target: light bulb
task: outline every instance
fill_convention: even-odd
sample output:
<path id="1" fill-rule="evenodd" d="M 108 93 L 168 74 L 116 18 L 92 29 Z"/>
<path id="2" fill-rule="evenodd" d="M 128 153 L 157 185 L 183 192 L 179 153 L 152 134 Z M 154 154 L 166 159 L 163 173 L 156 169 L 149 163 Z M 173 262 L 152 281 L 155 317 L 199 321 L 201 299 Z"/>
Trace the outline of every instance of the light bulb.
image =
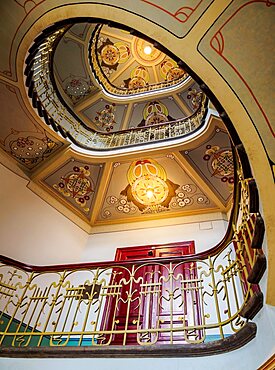
<path id="1" fill-rule="evenodd" d="M 152 47 L 148 45 L 144 47 L 144 52 L 145 54 L 150 55 L 152 51 Z"/>
<path id="2" fill-rule="evenodd" d="M 150 189 L 146 191 L 146 195 L 148 199 L 152 198 L 153 194 L 154 194 L 153 190 Z"/>

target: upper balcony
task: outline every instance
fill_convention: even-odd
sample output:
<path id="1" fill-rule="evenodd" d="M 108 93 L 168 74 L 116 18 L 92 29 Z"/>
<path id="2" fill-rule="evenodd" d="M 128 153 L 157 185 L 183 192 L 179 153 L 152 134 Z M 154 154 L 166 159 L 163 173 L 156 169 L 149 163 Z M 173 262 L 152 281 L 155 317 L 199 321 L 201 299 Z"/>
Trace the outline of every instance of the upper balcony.
<path id="1" fill-rule="evenodd" d="M 72 143 L 75 150 L 89 154 L 101 153 L 103 155 L 118 152 L 128 153 L 134 151 L 141 150 L 145 147 L 149 149 L 184 143 L 193 139 L 206 128 L 209 116 L 208 109 L 208 100 L 199 87 L 180 65 L 181 63 L 162 51 L 159 45 L 154 44 L 130 32 L 103 24 L 93 23 L 80 23 L 52 27 L 39 36 L 30 49 L 26 62 L 26 83 L 32 103 L 46 123 Z"/>

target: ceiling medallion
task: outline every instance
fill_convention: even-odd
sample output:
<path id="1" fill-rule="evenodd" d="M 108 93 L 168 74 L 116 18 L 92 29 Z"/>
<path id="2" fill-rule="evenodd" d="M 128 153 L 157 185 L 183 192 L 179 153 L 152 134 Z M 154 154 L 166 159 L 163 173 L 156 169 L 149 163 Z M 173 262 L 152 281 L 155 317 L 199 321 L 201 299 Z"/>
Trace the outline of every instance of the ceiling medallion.
<path id="1" fill-rule="evenodd" d="M 160 51 L 153 46 L 153 45 L 142 39 L 141 38 L 133 37 L 132 48 L 132 53 L 137 62 L 144 66 L 150 66 L 158 64 L 165 58 L 165 54 Z"/>
<path id="2" fill-rule="evenodd" d="M 154 213 L 168 210 L 171 200 L 176 194 L 175 192 L 179 186 L 168 179 L 165 170 L 157 161 L 150 159 L 141 160 L 132 162 L 127 173 L 127 179 L 129 184 L 120 194 L 127 197 L 127 201 L 133 203 L 144 213 Z"/>
<path id="3" fill-rule="evenodd" d="M 222 182 L 227 182 L 232 185 L 234 182 L 234 161 L 232 151 L 228 149 L 222 149 L 218 146 L 207 145 L 206 148 L 205 154 L 203 158 L 204 160 L 209 162 L 211 166 L 211 171 L 210 169 L 211 175 L 221 179 Z"/>
<path id="4" fill-rule="evenodd" d="M 87 207 L 87 201 L 89 201 L 94 191 L 94 186 L 90 177 L 90 173 L 89 166 L 85 165 L 84 167 L 80 166 L 74 166 L 72 171 L 71 171 L 64 176 L 62 176 L 59 183 L 53 185 L 53 188 L 59 191 L 63 196 L 68 197 L 74 199 L 77 204 L 82 207 L 85 212 L 89 212 L 89 207 Z"/>
<path id="5" fill-rule="evenodd" d="M 113 43 L 108 37 L 105 41 L 103 38 L 101 46 L 98 49 L 101 59 L 102 62 L 101 65 L 109 68 L 112 69 L 116 70 L 119 64 L 125 63 L 129 58 L 130 56 L 130 51 L 128 46 L 124 43 L 120 41 L 120 42 Z"/>

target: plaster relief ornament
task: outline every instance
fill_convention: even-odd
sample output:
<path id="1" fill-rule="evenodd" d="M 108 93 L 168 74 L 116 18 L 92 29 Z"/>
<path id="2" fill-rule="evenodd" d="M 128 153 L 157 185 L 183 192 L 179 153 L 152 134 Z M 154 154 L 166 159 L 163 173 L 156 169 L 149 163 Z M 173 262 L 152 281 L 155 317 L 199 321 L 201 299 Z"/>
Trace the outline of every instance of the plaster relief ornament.
<path id="1" fill-rule="evenodd" d="M 182 69 L 181 69 L 175 61 L 170 59 L 167 59 L 163 61 L 160 66 L 160 73 L 161 77 L 165 80 L 170 81 L 176 80 L 182 78 L 187 73 Z"/>
<path id="2" fill-rule="evenodd" d="M 19 161 L 24 165 L 29 168 L 33 168 L 37 164 L 45 158 L 49 156 L 56 148 L 57 144 L 48 137 L 45 132 L 22 132 L 12 129 L 11 128 L 11 133 L 3 140 L 5 141 L 0 140 L 0 145 L 3 145 L 3 149 L 12 155 L 15 159 Z"/>
<path id="3" fill-rule="evenodd" d="M 143 120 L 138 124 L 138 128 L 139 127 L 158 124 L 166 122 L 173 120 L 173 119 L 170 115 L 169 117 L 169 112 L 167 108 L 164 104 L 159 101 L 155 101 L 147 103 L 143 111 Z"/>
<path id="4" fill-rule="evenodd" d="M 127 44 L 121 41 L 119 42 L 114 43 L 108 38 L 106 39 L 100 40 L 101 44 L 101 45 L 97 50 L 99 57 L 100 55 L 101 62 L 101 66 L 107 68 L 105 69 L 117 70 L 118 65 L 124 63 L 129 59 L 130 55 L 130 50 Z"/>
<path id="5" fill-rule="evenodd" d="M 157 161 L 150 159 L 141 160 L 132 162 L 127 173 L 128 186 L 119 194 L 126 196 L 128 202 L 132 202 L 143 213 L 155 213 L 167 210 L 169 209 L 169 205 L 172 199 L 176 195 L 176 191 L 180 185 L 175 184 L 167 178 L 166 171 Z"/>
<path id="6" fill-rule="evenodd" d="M 69 97 L 72 101 L 74 103 L 78 102 L 81 99 L 85 96 L 90 93 L 91 89 L 91 82 L 87 79 L 82 78 L 82 77 L 70 75 L 64 82 L 65 88 L 65 92 Z"/>
<path id="7" fill-rule="evenodd" d="M 205 154 L 202 158 L 209 163 L 209 171 L 211 172 L 211 176 L 216 176 L 214 177 L 220 178 L 221 181 L 225 183 L 227 182 L 229 185 L 233 185 L 234 181 L 234 162 L 233 158 L 232 151 L 228 149 L 222 149 L 218 146 L 207 145 L 206 148 Z"/>
<path id="8" fill-rule="evenodd" d="M 106 129 L 107 133 L 108 132 L 113 129 L 115 124 L 116 124 L 115 115 L 116 107 L 115 103 L 111 103 L 113 104 L 106 104 L 104 108 L 99 112 L 96 113 L 99 114 L 95 117 L 95 121 L 100 124 L 102 128 Z"/>
<path id="9" fill-rule="evenodd" d="M 73 198 L 77 204 L 82 207 L 85 212 L 89 212 L 89 207 L 87 207 L 87 203 L 91 198 L 91 196 L 94 191 L 94 186 L 92 181 L 89 177 L 90 175 L 89 166 L 85 165 L 84 167 L 80 166 L 74 166 L 72 171 L 68 172 L 65 176 L 62 176 L 59 183 L 53 185 L 53 188 L 59 191 L 62 195 L 66 197 Z"/>

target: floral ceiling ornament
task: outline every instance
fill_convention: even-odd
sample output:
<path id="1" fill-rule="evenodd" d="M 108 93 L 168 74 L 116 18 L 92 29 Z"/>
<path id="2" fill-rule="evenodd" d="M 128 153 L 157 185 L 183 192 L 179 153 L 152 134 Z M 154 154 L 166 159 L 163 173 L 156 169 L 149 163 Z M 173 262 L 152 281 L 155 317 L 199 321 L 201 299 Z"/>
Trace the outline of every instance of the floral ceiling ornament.
<path id="1" fill-rule="evenodd" d="M 209 170 L 212 176 L 218 177 L 223 182 L 228 182 L 228 184 L 233 185 L 234 181 L 234 162 L 232 152 L 230 149 L 222 149 L 218 146 L 207 145 L 206 148 L 205 154 L 202 158 L 209 163 Z"/>
<path id="2" fill-rule="evenodd" d="M 119 64 L 125 63 L 129 58 L 130 56 L 130 50 L 127 44 L 121 41 L 114 43 L 108 38 L 104 39 L 106 40 L 102 39 L 100 41 L 101 45 L 100 46 L 97 50 L 100 56 L 101 60 L 101 65 L 102 67 L 106 67 L 110 69 L 116 70 Z"/>
<path id="3" fill-rule="evenodd" d="M 89 94 L 91 90 L 91 82 L 89 79 L 85 79 L 82 77 L 70 75 L 64 82 L 65 86 L 65 92 L 69 97 L 72 101 L 74 103 L 78 102 L 81 99 L 85 96 Z"/>
<path id="4" fill-rule="evenodd" d="M 115 117 L 116 105 L 117 104 L 114 103 L 110 104 L 106 104 L 104 108 L 99 112 L 96 113 L 99 114 L 95 117 L 95 121 L 99 123 L 102 127 L 103 128 L 105 128 L 107 132 L 108 132 L 114 128 L 114 126 L 116 123 Z"/>
<path id="5" fill-rule="evenodd" d="M 187 100 L 188 98 L 191 102 L 193 109 L 197 109 L 199 106 L 201 102 L 202 96 L 202 92 L 197 90 L 198 89 L 193 88 L 189 88 L 188 91 Z"/>
<path id="6" fill-rule="evenodd" d="M 66 197 L 73 198 L 77 204 L 81 206 L 85 212 L 89 212 L 89 207 L 87 207 L 87 203 L 91 198 L 91 196 L 94 191 L 94 186 L 90 176 L 89 166 L 85 165 L 84 167 L 80 166 L 74 166 L 72 171 L 68 172 L 65 176 L 62 176 L 59 183 L 53 185 L 53 188 L 57 190 Z"/>
<path id="7" fill-rule="evenodd" d="M 128 186 L 119 194 L 126 196 L 128 202 L 132 202 L 143 213 L 154 213 L 163 211 L 169 209 L 169 205 L 172 199 L 176 195 L 176 191 L 180 185 L 175 184 L 167 178 L 167 175 L 165 170 L 157 161 L 150 159 L 141 160 L 132 162 L 127 173 Z"/>
<path id="8" fill-rule="evenodd" d="M 159 101 L 154 101 L 147 103 L 143 111 L 143 120 L 138 124 L 138 128 L 139 127 L 158 124 L 166 122 L 173 120 L 173 119 L 170 115 L 169 117 L 169 112 L 167 108 L 164 104 Z"/>

